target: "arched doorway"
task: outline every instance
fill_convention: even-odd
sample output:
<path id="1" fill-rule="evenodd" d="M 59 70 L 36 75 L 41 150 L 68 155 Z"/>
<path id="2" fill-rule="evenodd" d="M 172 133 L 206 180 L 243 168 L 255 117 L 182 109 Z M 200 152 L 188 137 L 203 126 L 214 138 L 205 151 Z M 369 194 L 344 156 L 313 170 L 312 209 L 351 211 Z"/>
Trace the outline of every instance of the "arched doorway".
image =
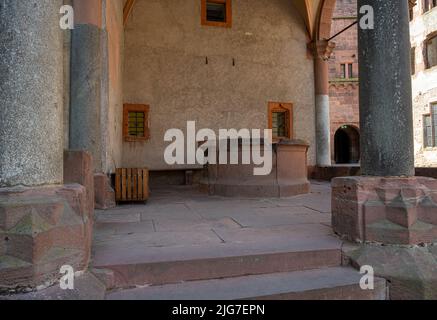
<path id="1" fill-rule="evenodd" d="M 360 159 L 360 136 L 358 130 L 352 126 L 346 125 L 341 127 L 336 131 L 335 136 L 335 162 L 338 164 L 354 164 L 359 163 Z"/>

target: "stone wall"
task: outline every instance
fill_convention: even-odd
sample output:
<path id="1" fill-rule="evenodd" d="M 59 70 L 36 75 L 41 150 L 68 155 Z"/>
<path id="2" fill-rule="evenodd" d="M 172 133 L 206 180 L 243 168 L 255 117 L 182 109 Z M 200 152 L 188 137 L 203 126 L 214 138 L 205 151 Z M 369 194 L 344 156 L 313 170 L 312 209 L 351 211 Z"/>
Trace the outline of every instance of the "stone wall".
<path id="1" fill-rule="evenodd" d="M 331 151 L 333 161 L 335 149 L 334 145 L 335 141 L 335 134 L 341 126 L 349 125 L 359 129 L 359 94 L 358 71 L 358 37 L 357 26 L 355 26 L 331 40 L 336 43 L 336 47 L 330 61 L 330 99 L 331 137 Z M 337 0 L 336 7 L 334 12 L 331 35 L 333 36 L 354 22 L 357 18 L 357 0 Z M 348 64 L 353 63 L 353 75 L 348 79 L 341 78 L 341 64 Z"/>
<path id="2" fill-rule="evenodd" d="M 437 30 L 437 7 L 422 15 L 422 2 L 418 0 L 418 3 L 414 9 L 414 19 L 410 25 L 412 47 L 415 47 L 415 66 L 416 72 L 413 76 L 413 95 L 414 127 L 415 157 L 416 166 L 423 167 L 430 167 L 437 166 L 437 148 L 424 148 L 424 141 L 423 116 L 430 113 L 430 103 L 437 103 L 437 66 L 430 69 L 425 69 L 425 50 L 424 41 L 428 36 Z"/>
<path id="3" fill-rule="evenodd" d="M 233 1 L 233 28 L 208 27 L 201 25 L 201 1 L 195 0 L 178 1 L 172 0 L 137 0 L 134 10 L 125 31 L 124 103 L 150 104 L 150 140 L 146 142 L 125 142 L 123 148 L 123 167 L 139 167 L 146 166 L 153 170 L 164 170 L 169 168 L 164 162 L 163 156 L 165 148 L 164 135 L 167 129 L 179 128 L 185 131 L 187 120 L 197 121 L 197 127 L 217 130 L 221 128 L 266 128 L 268 123 L 268 101 L 289 102 L 294 103 L 294 137 L 310 142 L 309 164 L 315 164 L 314 65 L 313 60 L 307 53 L 307 32 L 303 21 L 290 0 L 269 0 Z"/>

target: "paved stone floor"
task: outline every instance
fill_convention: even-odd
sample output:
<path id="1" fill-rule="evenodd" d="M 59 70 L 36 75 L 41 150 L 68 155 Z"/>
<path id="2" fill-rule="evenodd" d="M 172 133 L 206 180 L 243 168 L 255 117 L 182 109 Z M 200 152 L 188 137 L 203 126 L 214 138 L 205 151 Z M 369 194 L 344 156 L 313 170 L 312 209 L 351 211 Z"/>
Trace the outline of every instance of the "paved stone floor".
<path id="1" fill-rule="evenodd" d="M 96 212 L 96 220 L 93 253 L 94 264 L 99 266 L 125 262 L 140 259 L 150 261 L 190 254 L 190 250 L 200 255 L 218 248 L 228 248 L 232 251 L 245 250 L 249 248 L 271 250 L 286 246 L 313 245 L 319 247 L 339 247 L 341 243 L 332 233 L 330 226 L 330 187 L 329 183 L 313 182 L 311 194 L 281 199 L 240 199 L 209 196 L 191 187 L 174 187 L 152 190 L 152 196 L 147 204 L 138 204 L 122 205 L 112 210 Z M 200 250 L 199 246 L 205 247 L 204 251 Z"/>

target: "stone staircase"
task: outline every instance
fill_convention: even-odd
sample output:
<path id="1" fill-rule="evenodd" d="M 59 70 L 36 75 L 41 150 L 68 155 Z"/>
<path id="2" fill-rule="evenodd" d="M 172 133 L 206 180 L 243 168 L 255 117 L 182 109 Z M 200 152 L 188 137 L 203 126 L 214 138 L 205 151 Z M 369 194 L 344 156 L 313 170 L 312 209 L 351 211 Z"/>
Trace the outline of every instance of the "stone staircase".
<path id="1" fill-rule="evenodd" d="M 255 242 L 244 242 L 225 245 L 213 245 L 209 244 L 184 247 L 146 248 L 133 244 L 128 249 L 116 248 L 112 255 L 96 254 L 93 267 L 106 271 L 110 289 L 105 298 L 113 300 L 205 300 L 280 299 L 307 300 L 332 299 L 346 300 L 351 299 L 383 300 L 387 298 L 387 288 L 386 281 L 382 279 L 375 279 L 375 290 L 361 290 L 359 283 L 361 276 L 357 271 L 347 266 L 342 266 L 341 241 L 332 236 L 322 235 L 311 238 L 305 237 L 295 237 L 287 240 L 280 238 L 263 240 L 262 236 Z"/>

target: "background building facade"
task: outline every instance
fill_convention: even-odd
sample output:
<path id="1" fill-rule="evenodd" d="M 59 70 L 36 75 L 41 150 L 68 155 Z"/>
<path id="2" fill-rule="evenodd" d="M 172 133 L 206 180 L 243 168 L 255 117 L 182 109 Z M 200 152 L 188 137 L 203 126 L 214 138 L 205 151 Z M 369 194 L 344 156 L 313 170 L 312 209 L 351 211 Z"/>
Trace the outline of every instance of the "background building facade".
<path id="1" fill-rule="evenodd" d="M 411 18 L 410 28 L 411 32 L 411 47 L 413 98 L 414 122 L 415 158 L 417 167 L 432 167 L 437 166 L 437 1 L 429 0 L 420 0 L 410 12 Z"/>
<path id="2" fill-rule="evenodd" d="M 358 69 L 358 34 L 356 25 L 341 33 L 340 32 L 347 28 L 357 20 L 357 0 L 337 0 L 333 18 L 331 36 L 339 35 L 332 40 L 337 45 L 330 60 L 330 89 L 329 87 L 330 101 L 331 135 L 331 152 L 333 164 L 347 164 L 358 163 L 360 158 L 359 117 L 359 92 Z"/>

